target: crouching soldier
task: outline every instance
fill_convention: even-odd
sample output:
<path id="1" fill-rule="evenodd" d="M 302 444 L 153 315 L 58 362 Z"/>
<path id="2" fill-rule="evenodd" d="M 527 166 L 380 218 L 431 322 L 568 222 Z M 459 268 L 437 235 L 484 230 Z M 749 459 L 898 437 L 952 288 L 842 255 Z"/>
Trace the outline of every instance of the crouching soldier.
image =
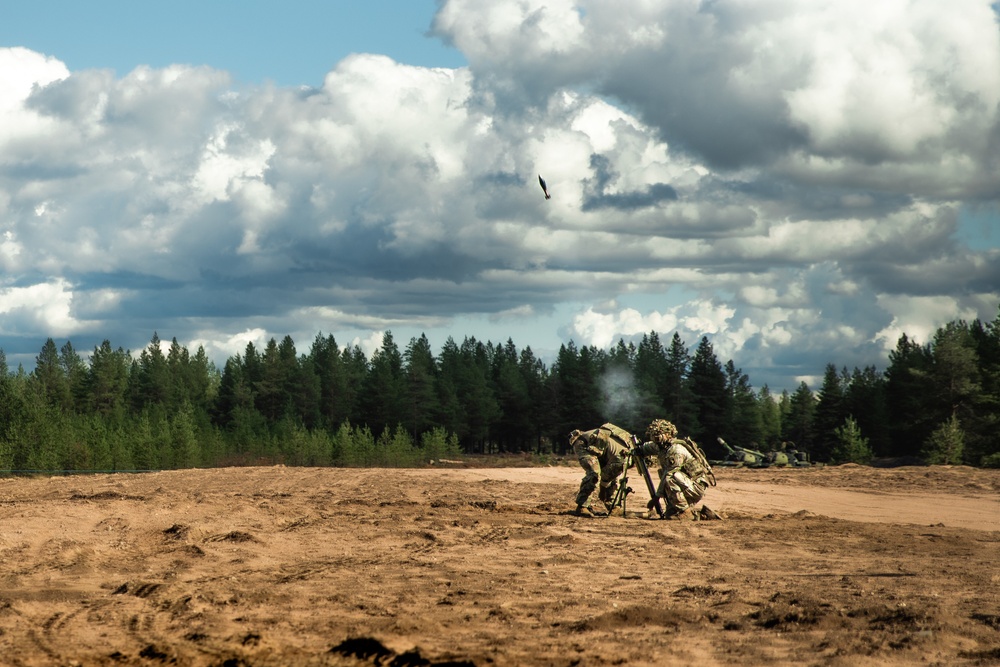
<path id="1" fill-rule="evenodd" d="M 698 513 L 693 508 L 702 501 L 709 486 L 715 486 L 715 476 L 707 459 L 699 447 L 691 439 L 677 439 L 677 429 L 671 422 L 657 418 L 648 427 L 646 433 L 647 442 L 633 449 L 633 454 L 639 456 L 657 455 L 660 481 L 656 496 L 663 498 L 667 507 L 665 518 L 677 520 L 720 519 L 720 515 L 703 505 Z"/>
<path id="2" fill-rule="evenodd" d="M 574 430 L 569 437 L 569 441 L 585 473 L 576 498 L 576 507 L 575 514 L 579 516 L 606 516 L 616 495 L 620 477 L 624 470 L 624 463 L 632 442 L 631 434 L 613 424 L 607 423 L 598 428 L 586 431 Z M 603 507 L 594 507 L 591 500 L 596 490 Z"/>

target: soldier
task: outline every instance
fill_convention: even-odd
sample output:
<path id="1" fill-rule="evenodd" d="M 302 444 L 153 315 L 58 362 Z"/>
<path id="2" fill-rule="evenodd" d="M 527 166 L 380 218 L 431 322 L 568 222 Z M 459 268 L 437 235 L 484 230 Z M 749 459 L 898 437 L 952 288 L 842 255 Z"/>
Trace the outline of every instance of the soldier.
<path id="1" fill-rule="evenodd" d="M 716 483 L 711 467 L 701 451 L 692 441 L 677 439 L 677 428 L 671 422 L 657 418 L 648 427 L 646 433 L 647 442 L 637 447 L 632 453 L 637 456 L 657 455 L 660 467 L 660 483 L 656 494 L 665 500 L 667 507 L 667 518 L 677 520 L 717 519 L 721 517 L 705 505 L 697 514 L 692 508 L 703 500 L 707 488 Z"/>
<path id="2" fill-rule="evenodd" d="M 569 436 L 569 442 L 585 472 L 576 500 L 577 507 L 574 513 L 578 516 L 606 516 L 618 490 L 618 480 L 624 470 L 625 457 L 631 447 L 632 435 L 614 424 L 607 423 L 598 428 L 586 431 L 574 430 Z M 604 503 L 604 508 L 594 508 L 591 501 L 593 494 L 599 487 L 598 498 Z"/>

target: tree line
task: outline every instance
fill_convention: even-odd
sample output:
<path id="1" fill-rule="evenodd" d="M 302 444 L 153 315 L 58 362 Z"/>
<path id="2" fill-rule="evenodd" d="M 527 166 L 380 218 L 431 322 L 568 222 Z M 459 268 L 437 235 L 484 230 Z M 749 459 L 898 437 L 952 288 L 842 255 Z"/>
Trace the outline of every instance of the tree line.
<path id="1" fill-rule="evenodd" d="M 818 462 L 869 462 L 877 458 L 1000 467 L 1000 314 L 991 322 L 953 320 L 922 345 L 903 335 L 888 357 L 886 371 L 828 366 L 816 392 L 803 381 L 795 391 L 774 395 L 766 385 L 756 389 L 732 360 L 722 364 L 706 336 L 692 352 L 676 332 L 666 344 L 654 330 L 635 344 L 620 339 L 610 350 L 564 343 L 550 368 L 528 348 L 466 337 L 460 344 L 450 337 L 436 355 L 425 335 L 411 339 L 402 350 L 388 331 L 369 359 L 357 345 L 340 346 L 332 335 L 317 334 L 308 351 L 300 354 L 290 336 L 269 340 L 263 350 L 251 343 L 218 368 L 200 347 L 192 354 L 175 339 L 165 346 L 156 333 L 137 355 L 105 341 L 84 360 L 69 340 L 59 347 L 51 337 L 43 344 L 32 372 L 11 372 L 0 349 L 0 470 L 139 470 L 260 463 L 299 465 L 413 465 L 464 454 L 527 453 L 542 455 L 567 453 L 566 435 L 574 428 L 592 428 L 610 420 L 640 435 L 653 418 L 668 418 L 718 459 L 726 454 L 716 440 L 765 452 L 793 446 Z"/>

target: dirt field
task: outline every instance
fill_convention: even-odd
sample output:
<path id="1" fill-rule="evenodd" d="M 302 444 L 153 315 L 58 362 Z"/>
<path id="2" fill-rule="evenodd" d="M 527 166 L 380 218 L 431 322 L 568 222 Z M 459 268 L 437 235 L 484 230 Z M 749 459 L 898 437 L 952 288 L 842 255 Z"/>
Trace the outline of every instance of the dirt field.
<path id="1" fill-rule="evenodd" d="M 395 665 L 950 665 L 1000 665 L 1000 472 L 951 467 L 878 469 L 849 466 L 802 470 L 721 469 L 706 502 L 726 520 L 683 523 L 629 517 L 582 519 L 569 514 L 581 473 L 578 467 L 375 470 L 263 467 L 75 477 L 0 479 L 0 665 Z M 645 487 L 632 472 L 633 510 L 644 506 Z"/>

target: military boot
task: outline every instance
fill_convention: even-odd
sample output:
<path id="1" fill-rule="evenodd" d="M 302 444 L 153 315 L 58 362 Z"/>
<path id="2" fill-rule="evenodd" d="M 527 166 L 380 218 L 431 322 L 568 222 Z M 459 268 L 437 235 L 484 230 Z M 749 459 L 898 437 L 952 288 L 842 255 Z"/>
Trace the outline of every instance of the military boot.
<path id="1" fill-rule="evenodd" d="M 668 517 L 669 520 L 678 521 L 690 521 L 697 520 L 697 516 L 694 511 L 689 508 L 681 511 L 676 512 Z"/>
<path id="2" fill-rule="evenodd" d="M 588 517 L 593 518 L 595 515 L 590 507 L 579 505 L 574 512 L 575 515 L 581 517 Z"/>

